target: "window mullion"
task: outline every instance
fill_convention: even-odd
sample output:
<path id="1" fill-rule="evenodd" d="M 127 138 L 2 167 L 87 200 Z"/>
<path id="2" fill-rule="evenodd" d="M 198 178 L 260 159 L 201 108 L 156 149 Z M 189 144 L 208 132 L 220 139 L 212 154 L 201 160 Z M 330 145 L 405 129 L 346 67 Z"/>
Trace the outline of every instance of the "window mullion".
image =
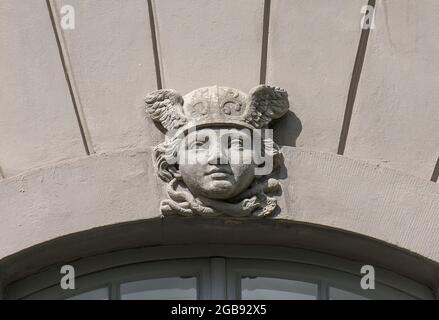
<path id="1" fill-rule="evenodd" d="M 110 285 L 110 300 L 121 300 L 120 289 L 120 283 L 118 282 L 112 282 Z"/>
<path id="2" fill-rule="evenodd" d="M 211 283 L 211 299 L 216 300 L 226 300 L 226 262 L 225 258 L 219 257 L 215 257 L 210 259 L 210 269 L 211 273 L 210 277 Z"/>
<path id="3" fill-rule="evenodd" d="M 319 281 L 318 286 L 318 300 L 329 300 L 329 287 L 326 281 Z"/>

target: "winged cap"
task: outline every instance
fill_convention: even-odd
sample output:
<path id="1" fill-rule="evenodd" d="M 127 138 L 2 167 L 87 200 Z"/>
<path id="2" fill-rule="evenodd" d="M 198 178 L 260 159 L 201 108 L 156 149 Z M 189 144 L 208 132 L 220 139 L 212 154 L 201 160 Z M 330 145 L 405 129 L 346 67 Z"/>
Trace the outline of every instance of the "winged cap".
<path id="1" fill-rule="evenodd" d="M 157 90 L 148 94 L 145 100 L 146 111 L 152 120 L 160 123 L 167 131 L 177 135 L 195 126 L 199 128 L 203 127 L 224 126 L 253 129 L 259 129 L 267 127 L 272 120 L 282 117 L 289 109 L 288 93 L 283 89 L 266 85 L 259 85 L 246 94 L 241 91 L 232 88 L 215 86 L 199 88 L 189 93 L 183 97 L 174 90 L 168 89 Z"/>

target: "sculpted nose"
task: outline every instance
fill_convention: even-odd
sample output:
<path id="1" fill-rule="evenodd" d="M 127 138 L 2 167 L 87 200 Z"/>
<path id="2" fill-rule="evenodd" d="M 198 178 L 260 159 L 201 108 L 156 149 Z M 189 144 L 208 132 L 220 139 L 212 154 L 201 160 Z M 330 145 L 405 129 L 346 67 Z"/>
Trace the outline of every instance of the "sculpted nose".
<path id="1" fill-rule="evenodd" d="M 224 151 L 220 144 L 218 144 L 210 150 L 208 161 L 209 164 L 227 164 L 228 160 L 227 154 Z"/>

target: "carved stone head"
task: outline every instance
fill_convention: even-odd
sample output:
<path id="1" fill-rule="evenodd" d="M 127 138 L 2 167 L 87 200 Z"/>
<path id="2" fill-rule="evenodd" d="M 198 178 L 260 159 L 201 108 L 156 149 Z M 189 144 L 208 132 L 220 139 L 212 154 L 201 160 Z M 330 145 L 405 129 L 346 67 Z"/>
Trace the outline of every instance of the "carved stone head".
<path id="1" fill-rule="evenodd" d="M 272 139 L 271 130 L 267 128 L 270 121 L 281 117 L 288 111 L 289 105 L 287 92 L 281 88 L 261 85 L 246 94 L 235 89 L 215 86 L 197 89 L 183 97 L 173 90 L 163 89 L 150 93 L 145 100 L 148 115 L 163 126 L 167 132 L 167 140 L 154 148 L 154 161 L 158 169 L 159 178 L 168 183 L 167 191 L 169 198 L 162 201 L 161 210 L 163 215 L 174 214 L 188 216 L 198 215 L 205 216 L 266 216 L 272 214 L 278 206 L 274 195 L 280 188 L 278 181 L 271 176 L 282 160 L 279 149 Z"/>

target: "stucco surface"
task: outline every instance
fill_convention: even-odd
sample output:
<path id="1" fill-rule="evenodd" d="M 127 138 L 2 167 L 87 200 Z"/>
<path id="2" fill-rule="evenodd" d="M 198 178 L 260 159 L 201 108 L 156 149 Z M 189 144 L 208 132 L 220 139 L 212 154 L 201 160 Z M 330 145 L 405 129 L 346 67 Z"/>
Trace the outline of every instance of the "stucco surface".
<path id="1" fill-rule="evenodd" d="M 280 200 L 281 214 L 273 219 L 289 220 L 304 223 L 319 224 L 329 227 L 357 233 L 383 241 L 435 261 L 439 262 L 439 225 L 435 222 L 439 206 L 439 189 L 437 185 L 385 168 L 329 154 L 285 147 L 286 167 L 281 174 L 283 181 L 283 194 Z M 0 184 L 0 205 L 2 217 L 0 259 L 40 243 L 77 232 L 124 222 L 159 218 L 159 202 L 163 196 L 162 183 L 156 179 L 151 160 L 151 151 L 147 149 L 97 155 L 36 170 L 24 175 L 3 180 Z"/>
<path id="2" fill-rule="evenodd" d="M 349 156 L 377 163 L 404 171 L 426 179 L 430 178 L 439 155 L 438 143 L 439 139 L 439 110 L 438 106 L 439 94 L 439 63 L 437 58 L 439 54 L 439 2 L 434 0 L 413 1 L 409 0 L 379 0 L 376 7 L 375 28 L 371 32 L 358 91 L 345 153 Z"/>
<path id="3" fill-rule="evenodd" d="M 336 153 L 337 150 L 355 57 L 361 32 L 360 23 L 362 15 L 361 8 L 368 2 L 364 0 L 347 1 L 343 0 L 331 1 L 329 6 L 327 0 L 313 0 L 309 1 L 293 0 L 272 0 L 268 55 L 267 82 L 284 87 L 289 93 L 292 103 L 292 109 L 301 123 L 300 126 L 290 119 L 282 119 L 282 126 L 289 134 L 292 126 L 299 127 L 301 131 L 296 142 L 297 146 Z M 283 137 L 283 142 L 289 145 L 293 145 L 288 137 Z"/>
<path id="4" fill-rule="evenodd" d="M 184 94 L 200 87 L 218 84 L 223 86 L 234 87 L 247 91 L 259 83 L 259 75 L 262 41 L 263 0 L 227 0 L 223 1 L 209 0 L 204 1 L 190 0 L 160 0 L 154 2 L 155 6 L 157 31 L 163 71 L 163 81 L 164 87 L 175 89 Z"/>
<path id="5" fill-rule="evenodd" d="M 157 89 L 147 1 L 139 0 L 120 1 L 116 0 L 81 1 L 53 0 L 53 12 L 61 19 L 60 8 L 64 5 L 71 5 L 75 10 L 75 30 L 58 30 L 62 36 L 64 54 L 68 55 L 69 71 L 74 86 L 77 102 L 84 114 L 83 123 L 88 132 L 90 149 L 97 152 L 117 149 L 152 146 L 163 139 L 159 131 L 155 130 L 154 124 L 144 116 L 143 99 L 147 93 Z"/>
<path id="6" fill-rule="evenodd" d="M 216 84 L 234 87 L 246 91 L 259 83 L 263 61 L 264 0 L 228 1 L 221 5 L 216 0 L 152 1 L 152 11 L 148 7 L 148 0 L 113 0 L 83 1 L 50 0 L 73 95 L 91 152 L 113 152 L 118 150 L 153 146 L 164 138 L 145 115 L 142 101 L 148 92 L 156 89 L 159 74 L 164 87 L 175 89 L 184 94 L 195 88 Z M 439 114 L 436 104 L 438 97 L 436 62 L 439 7 L 435 0 L 409 1 L 376 1 L 375 27 L 370 33 L 346 144 L 345 154 L 350 157 L 394 168 L 427 180 L 431 177 L 439 154 L 437 149 Z M 355 58 L 360 38 L 363 0 L 333 0 L 330 5 L 324 0 L 300 1 L 272 0 L 270 10 L 266 77 L 268 83 L 284 87 L 290 94 L 291 112 L 279 122 L 276 136 L 280 144 L 333 153 L 337 151 Z M 1 3 L 1 39 L 4 49 L 1 53 L 0 167 L 7 178 L 33 168 L 84 155 L 81 136 L 60 58 L 48 8 L 44 0 L 24 0 L 19 2 L 6 0 Z M 60 8 L 67 3 L 75 8 L 75 30 L 62 30 Z M 150 14 L 154 17 L 158 60 L 154 56 Z"/>
<path id="7" fill-rule="evenodd" d="M 80 133 L 62 67 L 45 0 L 26 0 L 22 1 L 6 0 L 0 2 L 0 134 L 0 166 L 5 176 L 11 176 L 32 168 L 67 159 L 85 155 Z"/>

